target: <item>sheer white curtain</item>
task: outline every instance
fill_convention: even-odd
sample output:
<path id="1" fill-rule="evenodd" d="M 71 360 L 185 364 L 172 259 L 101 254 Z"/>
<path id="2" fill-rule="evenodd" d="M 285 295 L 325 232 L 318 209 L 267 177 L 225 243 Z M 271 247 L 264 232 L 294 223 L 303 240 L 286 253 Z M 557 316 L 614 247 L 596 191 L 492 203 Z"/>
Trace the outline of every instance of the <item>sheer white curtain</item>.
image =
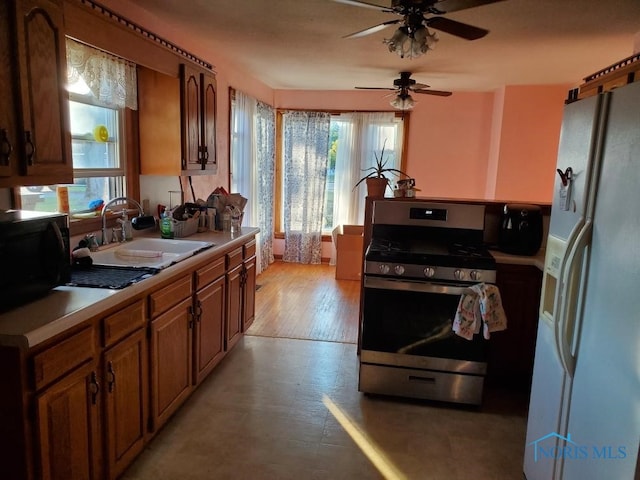
<path id="1" fill-rule="evenodd" d="M 283 112 L 283 165 L 284 169 L 283 202 L 285 245 L 283 256 L 283 261 L 311 264 L 321 264 L 321 256 L 324 198 L 328 163 L 329 146 L 330 114 L 323 112 L 295 111 Z"/>
<path id="2" fill-rule="evenodd" d="M 275 113 L 272 107 L 262 103 L 240 91 L 236 91 L 232 106 L 231 151 L 231 163 L 232 169 L 231 190 L 241 194 L 248 199 L 243 218 L 243 225 L 259 227 L 261 231 L 257 237 L 257 274 L 263 271 L 274 261 L 273 250 L 273 208 L 275 157 Z"/>
<path id="3" fill-rule="evenodd" d="M 69 85 L 77 85 L 81 79 L 92 95 L 100 104 L 110 108 L 117 109 L 126 107 L 137 111 L 137 86 L 136 65 L 128 61 L 68 38 L 66 42 L 67 66 L 67 78 Z"/>
<path id="4" fill-rule="evenodd" d="M 332 120 L 338 127 L 338 138 L 336 155 L 333 222 L 335 226 L 346 224 L 363 224 L 366 194 L 366 186 L 363 181 L 354 191 L 354 186 L 366 173 L 366 169 L 375 165 L 375 154 L 380 155 L 384 144 L 385 152 L 386 167 L 400 169 L 402 150 L 403 128 L 402 118 L 396 117 L 393 112 L 375 112 L 371 113 L 356 112 L 347 114 L 342 114 Z M 335 263 L 335 248 L 332 249 L 331 263 Z"/>

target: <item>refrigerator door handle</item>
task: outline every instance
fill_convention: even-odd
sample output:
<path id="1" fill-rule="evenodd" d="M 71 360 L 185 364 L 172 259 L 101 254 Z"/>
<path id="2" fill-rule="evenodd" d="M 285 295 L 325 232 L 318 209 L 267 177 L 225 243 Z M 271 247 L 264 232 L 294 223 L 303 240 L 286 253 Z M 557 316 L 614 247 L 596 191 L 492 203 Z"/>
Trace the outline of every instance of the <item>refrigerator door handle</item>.
<path id="1" fill-rule="evenodd" d="M 581 310 L 577 304 L 582 297 L 585 281 L 586 269 L 583 268 L 584 254 L 591 240 L 592 220 L 588 219 L 580 231 L 567 256 L 566 265 L 561 277 L 561 304 L 558 318 L 554 325 L 554 335 L 558 354 L 564 369 L 572 378 L 575 371 L 576 359 L 572 351 L 572 341 L 575 334 L 579 331 L 578 314 Z M 579 277 L 575 291 L 575 276 L 579 272 Z"/>

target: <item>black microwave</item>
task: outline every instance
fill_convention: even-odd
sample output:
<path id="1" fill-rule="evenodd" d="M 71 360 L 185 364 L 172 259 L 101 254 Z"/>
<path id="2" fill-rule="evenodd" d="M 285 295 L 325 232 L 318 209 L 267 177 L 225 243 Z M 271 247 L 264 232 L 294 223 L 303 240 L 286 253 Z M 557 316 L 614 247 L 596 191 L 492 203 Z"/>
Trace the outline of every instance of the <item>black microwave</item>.
<path id="1" fill-rule="evenodd" d="M 58 285 L 62 285 L 70 281 L 71 270 L 68 217 L 64 214 L 11 210 L 0 213 L 0 267 L 4 271 L 0 278 L 0 311 L 5 311 L 42 296 Z"/>

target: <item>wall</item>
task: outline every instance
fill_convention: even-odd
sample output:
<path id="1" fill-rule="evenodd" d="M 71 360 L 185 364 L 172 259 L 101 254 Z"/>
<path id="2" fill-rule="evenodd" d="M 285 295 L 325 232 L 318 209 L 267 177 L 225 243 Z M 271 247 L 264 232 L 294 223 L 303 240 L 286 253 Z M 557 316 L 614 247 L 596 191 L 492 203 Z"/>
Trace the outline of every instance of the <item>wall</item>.
<path id="1" fill-rule="evenodd" d="M 490 163 L 496 164 L 495 185 L 492 192 L 489 184 L 486 193 L 487 198 L 533 202 L 551 202 L 552 192 L 564 100 L 570 87 L 566 85 L 554 86 L 508 86 L 503 89 L 500 102 L 502 110 L 499 121 L 496 117 L 492 141 L 499 143 L 492 146 L 492 154 L 498 157 L 490 159 Z"/>

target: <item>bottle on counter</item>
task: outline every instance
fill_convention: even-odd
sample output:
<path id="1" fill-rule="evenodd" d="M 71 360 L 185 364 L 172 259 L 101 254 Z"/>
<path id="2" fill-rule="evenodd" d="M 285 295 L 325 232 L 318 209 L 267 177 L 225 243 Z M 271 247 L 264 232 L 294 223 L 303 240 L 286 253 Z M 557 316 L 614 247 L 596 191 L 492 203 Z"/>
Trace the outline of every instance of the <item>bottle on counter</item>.
<path id="1" fill-rule="evenodd" d="M 165 207 L 165 209 L 161 217 L 160 226 L 161 238 L 170 239 L 174 238 L 173 223 L 172 217 Z"/>
<path id="2" fill-rule="evenodd" d="M 222 230 L 225 232 L 230 232 L 231 230 L 231 213 L 229 209 L 225 207 L 225 209 L 222 216 Z"/>

